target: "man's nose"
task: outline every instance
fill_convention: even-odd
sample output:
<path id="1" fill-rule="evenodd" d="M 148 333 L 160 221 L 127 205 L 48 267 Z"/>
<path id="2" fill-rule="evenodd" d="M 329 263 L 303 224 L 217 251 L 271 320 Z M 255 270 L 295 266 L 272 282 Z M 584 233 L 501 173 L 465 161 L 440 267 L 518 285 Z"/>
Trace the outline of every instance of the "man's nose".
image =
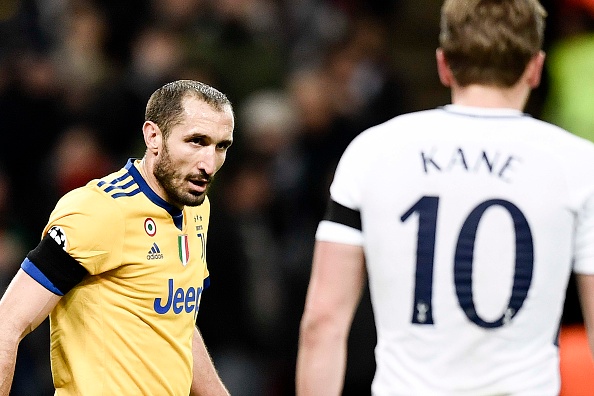
<path id="1" fill-rule="evenodd" d="M 201 157 L 198 166 L 199 168 L 209 175 L 213 175 L 216 169 L 216 150 L 214 145 L 204 147 L 201 151 Z"/>

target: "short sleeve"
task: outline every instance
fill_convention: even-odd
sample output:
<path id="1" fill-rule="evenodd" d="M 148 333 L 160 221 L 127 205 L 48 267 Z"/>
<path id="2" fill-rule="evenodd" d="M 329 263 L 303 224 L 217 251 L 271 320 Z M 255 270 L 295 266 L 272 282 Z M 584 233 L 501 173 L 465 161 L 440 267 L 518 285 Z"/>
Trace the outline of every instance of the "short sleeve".
<path id="1" fill-rule="evenodd" d="M 365 149 L 365 132 L 353 140 L 342 155 L 335 172 L 333 180 L 330 187 L 330 195 L 333 200 L 341 205 L 354 210 L 360 210 L 362 181 L 365 180 L 364 169 L 368 162 L 366 157 L 364 158 L 369 151 Z"/>
<path id="2" fill-rule="evenodd" d="M 594 274 L 594 191 L 588 198 L 580 210 L 577 217 L 575 244 L 574 271 L 577 273 L 586 274 Z"/>
<path id="3" fill-rule="evenodd" d="M 43 232 L 43 237 L 52 230 L 59 230 L 64 249 L 86 269 L 90 274 L 94 275 L 111 270 L 122 264 L 122 249 L 125 231 L 125 224 L 120 209 L 112 199 L 89 187 L 81 187 L 66 194 L 57 203 Z"/>

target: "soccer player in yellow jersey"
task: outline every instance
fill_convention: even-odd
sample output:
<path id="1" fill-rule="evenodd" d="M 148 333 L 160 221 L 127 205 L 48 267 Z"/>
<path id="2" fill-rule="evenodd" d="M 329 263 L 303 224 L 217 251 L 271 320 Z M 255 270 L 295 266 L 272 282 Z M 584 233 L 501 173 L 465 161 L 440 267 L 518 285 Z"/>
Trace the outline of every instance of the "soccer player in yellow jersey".
<path id="1" fill-rule="evenodd" d="M 167 84 L 153 93 L 147 104 L 143 133 L 147 149 L 142 160 L 132 159 L 119 171 L 70 192 L 60 199 L 51 215 L 39 245 L 28 254 L 0 303 L 0 396 L 9 395 L 19 342 L 49 315 L 51 331 L 51 364 L 56 395 L 229 395 L 218 376 L 195 323 L 202 291 L 209 285 L 205 253 L 210 207 L 206 193 L 213 177 L 225 161 L 227 150 L 233 141 L 234 117 L 231 104 L 224 94 L 203 83 L 187 80 L 181 80 Z"/>

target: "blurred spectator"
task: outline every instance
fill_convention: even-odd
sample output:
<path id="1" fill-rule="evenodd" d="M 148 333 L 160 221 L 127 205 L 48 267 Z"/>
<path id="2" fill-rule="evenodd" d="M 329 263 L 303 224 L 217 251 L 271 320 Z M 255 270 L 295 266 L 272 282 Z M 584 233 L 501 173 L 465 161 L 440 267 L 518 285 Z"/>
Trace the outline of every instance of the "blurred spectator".
<path id="1" fill-rule="evenodd" d="M 345 148 L 348 144 L 360 131 L 357 125 L 340 113 L 336 105 L 333 78 L 327 69 L 319 68 L 296 71 L 289 78 L 289 91 L 297 108 L 299 119 L 301 124 L 296 143 L 299 152 L 302 171 L 301 180 L 299 180 L 299 196 L 295 197 L 296 205 L 293 209 L 294 213 L 306 213 L 300 216 L 300 221 L 315 222 L 323 215 L 327 198 L 327 189 L 339 157 L 340 150 Z"/>
<path id="2" fill-rule="evenodd" d="M 349 22 L 349 16 L 345 9 L 336 6 L 335 2 L 329 1 L 308 0 L 294 1 L 284 1 L 287 22 L 285 28 L 288 32 L 289 51 L 288 55 L 290 70 L 311 68 L 319 66 L 325 57 L 326 49 L 341 41 L 348 30 Z"/>
<path id="3" fill-rule="evenodd" d="M 56 77 L 56 65 L 45 55 L 33 52 L 25 52 L 18 55 L 10 66 L 11 80 L 5 90 L 0 93 L 0 115 L 5 133 L 0 151 L 0 165 L 5 169 L 12 187 L 14 210 L 23 215 L 20 219 L 23 228 L 28 232 L 35 232 L 34 237 L 45 222 L 48 213 L 41 212 L 38 200 L 43 198 L 36 187 L 40 181 L 35 177 L 39 174 L 39 159 L 43 157 L 48 147 L 52 146 L 65 121 L 65 113 L 61 103 L 61 94 Z"/>
<path id="4" fill-rule="evenodd" d="M 212 70 L 216 70 L 218 78 L 224 90 L 237 107 L 243 100 L 253 92 L 261 89 L 279 87 L 282 83 L 287 64 L 286 64 L 283 26 L 279 23 L 280 11 L 276 2 L 265 0 L 222 0 L 210 2 L 208 12 L 208 26 L 199 26 L 184 37 L 191 62 L 203 64 Z"/>
<path id="5" fill-rule="evenodd" d="M 106 83 L 99 90 L 94 100 L 88 107 L 85 121 L 98 130 L 102 146 L 106 148 L 114 159 L 122 163 L 129 157 L 140 157 L 143 153 L 143 144 L 141 131 L 139 127 L 144 122 L 145 102 L 153 91 L 168 81 L 173 80 L 184 61 L 184 54 L 179 35 L 158 25 L 151 25 L 143 28 L 135 38 L 132 44 L 131 57 L 126 69 L 120 75 Z"/>
<path id="6" fill-rule="evenodd" d="M 43 51 L 47 48 L 48 38 L 41 30 L 39 24 L 39 10 L 35 1 L 27 0 L 5 0 L 0 3 L 0 58 L 10 56 L 28 49 L 36 51 Z"/>
<path id="7" fill-rule="evenodd" d="M 411 107 L 407 99 L 405 84 L 392 65 L 391 56 L 394 44 L 388 25 L 382 24 L 382 18 L 362 17 L 353 21 L 352 35 L 349 39 L 350 45 L 356 54 L 356 66 L 350 79 L 351 91 L 354 95 L 359 97 L 358 102 L 360 106 L 359 113 L 361 129 L 365 129 L 401 114 Z"/>
<path id="8" fill-rule="evenodd" d="M 131 50 L 134 39 L 140 30 L 147 26 L 152 25 L 153 21 L 150 18 L 152 2 L 145 0 L 128 0 L 124 1 L 104 0 L 89 0 L 102 10 L 107 22 L 109 29 L 106 39 L 106 52 L 112 61 L 117 64 L 119 69 L 124 70 L 130 61 Z M 81 0 L 58 0 L 72 4 Z M 47 2 L 52 2 L 56 0 L 43 0 Z"/>
<path id="9" fill-rule="evenodd" d="M 106 42 L 109 32 L 107 20 L 102 11 L 89 1 L 78 0 L 66 9 L 64 16 L 62 36 L 52 53 L 53 62 L 60 67 L 57 70 L 57 81 L 64 91 L 64 104 L 74 113 L 78 113 L 86 108 L 100 86 L 106 83 L 109 76 L 113 72 L 111 62 L 106 51 Z"/>
<path id="10" fill-rule="evenodd" d="M 207 0 L 151 0 L 151 16 L 153 20 L 157 21 L 164 26 L 171 30 L 175 30 L 179 32 L 187 32 L 193 29 L 198 28 L 200 24 L 205 23 L 205 16 L 207 8 Z"/>
<path id="11" fill-rule="evenodd" d="M 88 126 L 79 124 L 68 127 L 61 133 L 55 146 L 46 159 L 47 167 L 43 179 L 48 181 L 52 189 L 53 196 L 56 200 L 61 196 L 74 189 L 84 185 L 93 179 L 101 177 L 117 169 L 120 164 L 114 164 L 101 145 L 96 132 Z"/>

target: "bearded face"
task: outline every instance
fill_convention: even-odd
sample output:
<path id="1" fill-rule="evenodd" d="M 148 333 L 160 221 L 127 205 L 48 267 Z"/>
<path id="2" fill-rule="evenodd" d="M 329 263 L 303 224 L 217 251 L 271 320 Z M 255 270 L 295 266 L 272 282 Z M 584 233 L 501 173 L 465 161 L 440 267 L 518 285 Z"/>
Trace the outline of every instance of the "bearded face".
<path id="1" fill-rule="evenodd" d="M 151 122 L 145 122 L 145 137 L 149 142 L 147 147 L 151 147 L 152 171 L 153 189 L 166 201 L 179 208 L 186 206 L 197 206 L 204 202 L 212 179 L 225 161 L 227 151 L 233 140 L 234 120 L 232 110 L 230 106 L 220 109 L 215 109 L 208 104 L 194 97 L 189 97 L 184 100 L 184 113 L 180 120 L 164 133 L 157 125 Z"/>
<path id="2" fill-rule="evenodd" d="M 161 155 L 157 160 L 155 165 L 154 172 L 155 177 L 167 195 L 169 202 L 178 207 L 185 206 L 197 206 L 203 203 L 207 194 L 212 178 L 202 170 L 186 174 L 180 171 L 171 155 L 167 144 L 165 142 Z M 194 186 L 201 186 L 205 188 L 202 191 L 191 188 Z"/>

